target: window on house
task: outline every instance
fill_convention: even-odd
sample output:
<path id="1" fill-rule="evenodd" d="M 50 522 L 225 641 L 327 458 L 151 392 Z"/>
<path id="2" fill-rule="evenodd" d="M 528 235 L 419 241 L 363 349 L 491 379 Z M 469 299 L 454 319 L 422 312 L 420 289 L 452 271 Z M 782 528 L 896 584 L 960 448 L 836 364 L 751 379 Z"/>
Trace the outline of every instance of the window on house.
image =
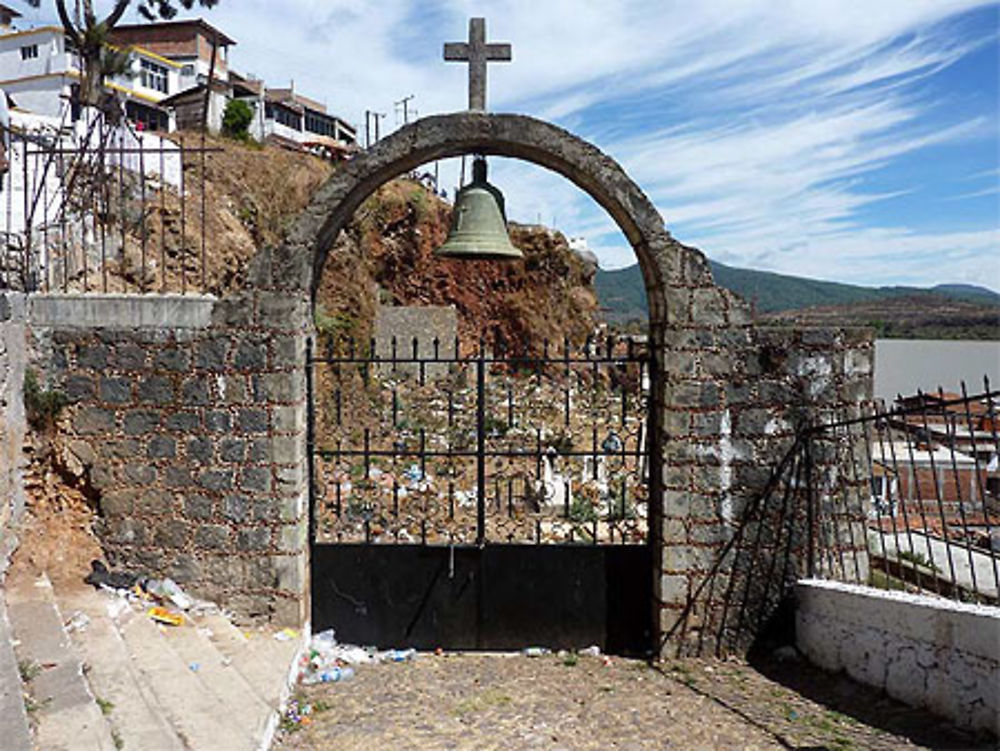
<path id="1" fill-rule="evenodd" d="M 181 77 L 189 77 L 194 76 L 195 72 L 195 68 L 193 64 L 186 64 L 181 67 L 180 72 Z"/>
<path id="2" fill-rule="evenodd" d="M 38 58 L 39 53 L 37 44 L 21 46 L 20 51 L 21 59 L 26 60 Z"/>
<path id="3" fill-rule="evenodd" d="M 274 119 L 277 123 L 296 130 L 302 130 L 302 121 L 300 115 L 283 107 L 277 106 L 272 108 Z"/>
<path id="4" fill-rule="evenodd" d="M 164 93 L 168 92 L 167 80 L 168 76 L 167 68 L 145 59 L 141 59 L 140 79 L 141 83 L 144 87 L 153 89 Z"/>
<path id="5" fill-rule="evenodd" d="M 308 112 L 307 110 L 305 118 L 305 129 L 310 132 L 331 137 L 335 137 L 335 127 L 333 122 L 328 118 Z"/>

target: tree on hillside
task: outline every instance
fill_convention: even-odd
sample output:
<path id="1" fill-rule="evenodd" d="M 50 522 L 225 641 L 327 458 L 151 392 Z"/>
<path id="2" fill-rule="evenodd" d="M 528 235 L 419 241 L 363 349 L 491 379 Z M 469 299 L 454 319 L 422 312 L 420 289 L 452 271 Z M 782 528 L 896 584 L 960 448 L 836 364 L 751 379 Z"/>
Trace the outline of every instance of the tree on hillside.
<path id="1" fill-rule="evenodd" d="M 94 0 L 77 0 L 75 14 L 71 14 L 66 7 L 66 0 L 54 0 L 58 16 L 67 36 L 80 52 L 81 64 L 80 105 L 105 109 L 101 106 L 105 103 L 103 82 L 105 77 L 124 71 L 128 63 L 128 55 L 108 47 L 108 41 L 111 32 L 134 0 L 115 0 L 113 8 L 103 19 L 99 19 L 94 9 Z M 135 0 L 136 9 L 147 20 L 174 18 L 180 7 L 188 10 L 197 5 L 208 8 L 215 6 L 219 0 Z M 41 0 L 25 0 L 34 7 L 39 7 Z"/>

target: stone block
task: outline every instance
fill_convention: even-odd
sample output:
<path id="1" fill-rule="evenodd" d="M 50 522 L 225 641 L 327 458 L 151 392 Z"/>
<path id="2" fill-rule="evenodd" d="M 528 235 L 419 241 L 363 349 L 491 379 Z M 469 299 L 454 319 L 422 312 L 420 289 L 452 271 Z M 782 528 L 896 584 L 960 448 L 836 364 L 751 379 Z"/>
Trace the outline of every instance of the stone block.
<path id="1" fill-rule="evenodd" d="M 115 427 L 115 410 L 96 407 L 83 407 L 73 416 L 73 426 L 75 431 L 80 434 L 110 433 Z"/>
<path id="2" fill-rule="evenodd" d="M 236 495 L 230 495 L 225 498 L 224 505 L 223 516 L 228 520 L 237 523 L 243 523 L 248 519 L 251 506 L 251 502 L 247 497 Z"/>
<path id="3" fill-rule="evenodd" d="M 97 445 L 98 452 L 104 459 L 128 459 L 140 456 L 142 455 L 142 446 L 140 442 L 134 438 L 105 440 L 103 438 Z"/>
<path id="4" fill-rule="evenodd" d="M 212 339 L 203 340 L 196 345 L 194 363 L 195 367 L 199 369 L 220 372 L 226 369 L 226 359 L 228 347 L 228 339 L 220 337 Z"/>
<path id="5" fill-rule="evenodd" d="M 233 365 L 237 370 L 252 371 L 260 371 L 266 368 L 267 362 L 267 348 L 265 343 L 253 341 L 242 341 L 237 344 L 235 353 L 233 359 Z"/>
<path id="6" fill-rule="evenodd" d="M 240 409 L 237 415 L 237 428 L 242 433 L 260 433 L 267 432 L 268 426 L 268 418 L 266 410 L 262 409 Z"/>
<path id="7" fill-rule="evenodd" d="M 187 518 L 195 520 L 203 520 L 212 518 L 213 514 L 213 500 L 206 496 L 198 494 L 187 494 L 184 499 L 184 514 Z"/>
<path id="8" fill-rule="evenodd" d="M 139 463 L 130 463 L 125 465 L 123 472 L 125 478 L 129 483 L 137 485 L 150 485 L 154 483 L 156 478 L 156 469 L 151 466 Z"/>
<path id="9" fill-rule="evenodd" d="M 300 594 L 304 592 L 308 581 L 308 574 L 305 556 L 299 555 L 292 556 L 276 556 L 272 558 L 272 565 L 277 577 L 277 589 Z"/>
<path id="10" fill-rule="evenodd" d="M 220 459 L 224 462 L 243 462 L 246 454 L 246 440 L 235 438 L 228 438 L 220 440 L 219 447 Z"/>
<path id="11" fill-rule="evenodd" d="M 146 349 L 135 344 L 122 343 L 115 346 L 112 351 L 111 362 L 111 368 L 123 371 L 138 371 L 145 368 L 146 358 Z"/>
<path id="12" fill-rule="evenodd" d="M 255 527 L 253 528 L 245 528 L 238 531 L 236 544 L 237 550 L 245 552 L 254 552 L 266 550 L 270 547 L 271 531 L 269 527 Z"/>
<path id="13" fill-rule="evenodd" d="M 154 536 L 154 542 L 159 545 L 165 548 L 182 548 L 187 544 L 190 530 L 189 524 L 182 520 L 176 519 L 172 519 L 158 524 Z"/>
<path id="14" fill-rule="evenodd" d="M 303 466 L 295 466 L 291 467 L 278 467 L 275 473 L 277 484 L 277 489 L 281 492 L 286 493 L 293 493 L 298 492 L 306 481 L 305 472 Z"/>
<path id="15" fill-rule="evenodd" d="M 162 376 L 148 376 L 140 380 L 138 387 L 138 400 L 143 403 L 164 404 L 170 404 L 174 399 L 174 389 L 173 384 L 169 378 Z"/>
<path id="16" fill-rule="evenodd" d="M 78 347 L 76 357 L 77 367 L 102 371 L 106 369 L 108 362 L 109 348 L 103 344 L 89 344 Z"/>
<path id="17" fill-rule="evenodd" d="M 272 428 L 276 431 L 283 432 L 300 432 L 305 431 L 307 411 L 305 405 L 287 406 L 280 405 L 272 408 L 271 413 Z"/>
<path id="18" fill-rule="evenodd" d="M 258 315 L 260 323 L 279 330 L 302 329 L 309 321 L 308 303 L 305 299 L 300 299 L 295 296 L 283 294 L 259 293 L 257 297 Z"/>
<path id="19" fill-rule="evenodd" d="M 124 413 L 123 424 L 123 430 L 128 435 L 139 435 L 151 432 L 159 428 L 162 414 L 159 410 L 138 409 L 140 410 L 131 410 Z"/>
<path id="20" fill-rule="evenodd" d="M 124 518 L 109 521 L 107 527 L 107 536 L 111 542 L 122 545 L 142 545 L 146 543 L 148 536 L 146 525 L 142 521 L 132 518 Z"/>
<path id="21" fill-rule="evenodd" d="M 195 483 L 190 470 L 185 467 L 180 467 L 169 465 L 163 469 L 163 482 L 165 487 L 176 489 L 189 487 Z"/>
<path id="22" fill-rule="evenodd" d="M 101 491 L 112 488 L 117 483 L 117 476 L 113 467 L 101 464 L 91 467 L 90 478 L 90 483 L 95 490 Z"/>
<path id="23" fill-rule="evenodd" d="M 62 390 L 65 395 L 70 402 L 75 402 L 92 399 L 96 393 L 95 382 L 92 377 L 84 374 L 75 373 L 66 378 Z"/>
<path id="24" fill-rule="evenodd" d="M 248 455 L 247 460 L 251 462 L 267 462 L 270 458 L 270 440 L 266 438 L 258 438 L 250 441 L 248 449 Z"/>
<path id="25" fill-rule="evenodd" d="M 230 470 L 210 470 L 199 473 L 197 481 L 199 486 L 207 490 L 218 491 L 231 489 L 233 484 L 233 472 Z"/>
<path id="26" fill-rule="evenodd" d="M 202 566 L 200 561 L 195 556 L 185 553 L 180 553 L 173 556 L 166 570 L 166 574 L 176 582 L 180 584 L 186 584 L 189 582 L 194 582 L 202 578 Z"/>
<path id="27" fill-rule="evenodd" d="M 220 397 L 223 403 L 229 405 L 239 405 L 248 402 L 248 388 L 245 376 L 228 374 L 224 376 L 221 375 L 217 377 L 216 386 Z"/>
<path id="28" fill-rule="evenodd" d="M 281 506 L 280 502 L 271 498 L 253 501 L 252 515 L 253 521 L 272 522 L 280 521 L 280 510 Z"/>
<path id="29" fill-rule="evenodd" d="M 154 362 L 155 369 L 173 372 L 178 372 L 187 371 L 190 367 L 191 358 L 187 352 L 178 348 L 167 348 L 159 352 L 156 356 Z"/>
<path id="30" fill-rule="evenodd" d="M 186 452 L 188 460 L 194 463 L 203 464 L 208 464 L 212 461 L 213 449 L 214 448 L 212 439 L 204 437 L 196 437 L 188 440 L 186 446 Z"/>
<path id="31" fill-rule="evenodd" d="M 194 544 L 196 548 L 211 550 L 216 549 L 224 549 L 228 546 L 230 541 L 231 531 L 227 526 L 212 524 L 208 524 L 196 526 L 194 537 Z"/>
<path id="32" fill-rule="evenodd" d="M 168 436 L 158 435 L 150 438 L 147 449 L 147 455 L 149 459 L 154 459 L 172 458 L 176 456 L 176 442 L 174 438 Z"/>
<path id="33" fill-rule="evenodd" d="M 239 479 L 239 486 L 241 490 L 259 493 L 264 493 L 270 491 L 271 487 L 271 473 L 269 468 L 261 468 L 251 467 L 243 470 Z"/>
<path id="34" fill-rule="evenodd" d="M 120 488 L 107 491 L 101 495 L 100 502 L 101 511 L 104 516 L 110 517 L 127 515 L 132 513 L 135 501 L 138 491 L 130 488 L 122 489 Z"/>
<path id="35" fill-rule="evenodd" d="M 276 335 L 271 338 L 271 344 L 273 360 L 273 366 L 279 368 L 292 367 L 304 365 L 305 356 L 304 337 Z"/>
<path id="36" fill-rule="evenodd" d="M 305 442 L 301 436 L 274 436 L 271 440 L 271 461 L 277 464 L 296 465 L 300 464 L 306 459 L 305 452 Z"/>
<path id="37" fill-rule="evenodd" d="M 148 488 L 138 492 L 134 508 L 135 514 L 143 516 L 160 516 L 171 513 L 174 508 L 174 497 L 171 492 L 153 488 Z"/>
<path id="38" fill-rule="evenodd" d="M 706 326 L 721 326 L 727 324 L 726 315 L 727 306 L 724 295 L 720 289 L 714 286 L 694 290 L 692 294 L 691 309 L 691 322 Z"/>
<path id="39" fill-rule="evenodd" d="M 669 574 L 664 574 L 660 577 L 658 597 L 661 602 L 668 603 L 678 603 L 682 604 L 686 603 L 688 594 L 688 579 L 685 575 Z"/>
<path id="40" fill-rule="evenodd" d="M 700 374 L 698 363 L 698 357 L 696 354 L 687 352 L 673 352 L 668 355 L 664 367 L 666 374 L 677 377 L 692 377 Z"/>
<path id="41" fill-rule="evenodd" d="M 228 432 L 232 426 L 232 419 L 230 413 L 224 410 L 210 410 L 205 412 L 205 429 L 210 432 Z"/>
<path id="42" fill-rule="evenodd" d="M 305 396 L 305 388 L 304 377 L 301 371 L 286 371 L 286 372 L 262 374 L 253 378 L 255 397 L 257 401 L 278 402 L 286 403 L 293 402 L 300 402 Z"/>
<path id="43" fill-rule="evenodd" d="M 200 424 L 200 420 L 199 415 L 195 412 L 184 411 L 180 412 L 174 412 L 167 415 L 165 425 L 166 430 L 187 433 L 197 430 Z"/>
<path id="44" fill-rule="evenodd" d="M 180 402 L 185 405 L 198 406 L 210 404 L 210 399 L 208 382 L 205 378 L 198 376 L 185 379 L 181 385 L 181 393 Z"/>
<path id="45" fill-rule="evenodd" d="M 307 528 L 305 524 L 300 523 L 281 526 L 278 536 L 278 549 L 282 552 L 298 552 L 304 549 L 306 541 L 307 532 Z"/>
<path id="46" fill-rule="evenodd" d="M 279 515 L 280 521 L 287 523 L 297 522 L 302 518 L 304 507 L 302 498 L 298 496 L 294 497 L 285 498 L 280 501 L 280 511 Z"/>
<path id="47" fill-rule="evenodd" d="M 674 518 L 664 518 L 662 522 L 661 531 L 661 540 L 663 544 L 685 544 L 687 541 L 687 528 L 684 519 Z"/>

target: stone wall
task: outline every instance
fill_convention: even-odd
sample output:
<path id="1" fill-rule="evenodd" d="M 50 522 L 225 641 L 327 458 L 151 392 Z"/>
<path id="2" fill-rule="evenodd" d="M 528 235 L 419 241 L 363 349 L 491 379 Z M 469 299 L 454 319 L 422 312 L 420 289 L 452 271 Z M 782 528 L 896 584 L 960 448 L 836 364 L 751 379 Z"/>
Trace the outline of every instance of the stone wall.
<path id="1" fill-rule="evenodd" d="M 751 326 L 746 305 L 727 291 L 704 283 L 705 275 L 692 268 L 686 306 L 669 315 L 665 333 L 665 371 L 662 551 L 657 593 L 664 647 L 674 653 L 744 651 L 778 606 L 794 580 L 808 571 L 807 504 L 804 480 L 788 500 L 782 493 L 765 494 L 775 468 L 795 444 L 796 433 L 807 426 L 856 414 L 862 402 L 871 398 L 873 342 L 868 330 L 762 328 Z M 852 493 L 865 476 L 851 471 L 850 461 L 860 458 L 846 454 L 838 444 L 818 439 L 811 443 L 814 480 L 827 504 L 850 484 Z M 837 553 L 858 560 L 857 568 L 843 573 L 850 578 L 867 577 L 867 554 L 864 548 L 864 510 L 858 503 L 846 519 L 842 508 L 837 523 L 844 533 L 826 544 L 841 546 Z"/>
<path id="2" fill-rule="evenodd" d="M 817 580 L 805 580 L 797 585 L 796 635 L 798 648 L 814 663 L 830 671 L 845 671 L 854 679 L 886 691 L 890 696 L 913 706 L 924 707 L 964 727 L 1000 733 L 1000 609 L 953 602 L 937 598 Z"/>
<path id="3" fill-rule="evenodd" d="M 24 314 L 24 297 L 15 293 L 0 297 L 0 576 L 4 573 L 9 557 L 16 545 L 16 528 L 25 508 L 23 472 L 25 462 L 23 446 L 27 427 L 23 399 L 23 384 L 26 362 Z"/>
<path id="4" fill-rule="evenodd" d="M 374 328 L 375 354 L 379 359 L 405 358 L 426 360 L 455 358 L 458 329 L 457 310 L 452 306 L 378 306 Z M 448 364 L 437 365 L 395 364 L 392 369 L 412 377 L 418 377 L 422 371 L 424 377 L 433 380 L 448 374 Z"/>
<path id="5" fill-rule="evenodd" d="M 243 616 L 299 625 L 307 615 L 305 343 L 309 309 L 306 299 L 251 292 L 223 301 L 193 296 L 34 296 L 28 301 L 33 360 L 50 387 L 62 391 L 71 403 L 60 423 L 62 440 L 99 510 L 99 535 L 111 562 L 152 576 L 170 576 L 197 595 L 221 602 Z"/>

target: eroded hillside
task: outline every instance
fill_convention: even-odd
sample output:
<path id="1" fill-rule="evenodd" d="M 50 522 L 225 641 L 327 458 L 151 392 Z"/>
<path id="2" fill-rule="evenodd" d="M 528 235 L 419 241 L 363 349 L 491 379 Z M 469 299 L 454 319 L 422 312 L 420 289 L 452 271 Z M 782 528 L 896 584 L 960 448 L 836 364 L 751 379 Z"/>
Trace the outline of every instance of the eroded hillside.
<path id="1" fill-rule="evenodd" d="M 454 305 L 458 311 L 460 337 L 464 343 L 499 334 L 512 343 L 570 340 L 579 344 L 594 328 L 598 306 L 592 283 L 594 270 L 570 249 L 562 234 L 545 228 L 512 226 L 512 241 L 526 253 L 524 262 L 476 263 L 437 260 L 431 253 L 447 236 L 452 206 L 416 181 L 401 178 L 384 185 L 363 204 L 330 252 L 317 299 L 317 322 L 323 330 L 364 339 L 370 336 L 376 305 Z M 207 145 L 219 149 L 205 159 L 205 223 L 199 212 L 201 163 L 196 157 L 185 167 L 189 198 L 183 222 L 178 201 L 152 202 L 147 227 L 147 289 L 159 291 L 158 248 L 165 247 L 168 291 L 180 291 L 182 266 L 188 287 L 222 295 L 243 285 L 247 264 L 258 248 L 280 242 L 285 230 L 337 167 L 315 157 L 268 146 L 249 146 L 222 139 L 210 139 Z M 114 271 L 133 285 L 137 284 L 139 240 L 135 236 L 127 242 L 126 263 Z M 205 281 L 202 285 L 200 257 L 203 227 L 205 246 Z"/>

